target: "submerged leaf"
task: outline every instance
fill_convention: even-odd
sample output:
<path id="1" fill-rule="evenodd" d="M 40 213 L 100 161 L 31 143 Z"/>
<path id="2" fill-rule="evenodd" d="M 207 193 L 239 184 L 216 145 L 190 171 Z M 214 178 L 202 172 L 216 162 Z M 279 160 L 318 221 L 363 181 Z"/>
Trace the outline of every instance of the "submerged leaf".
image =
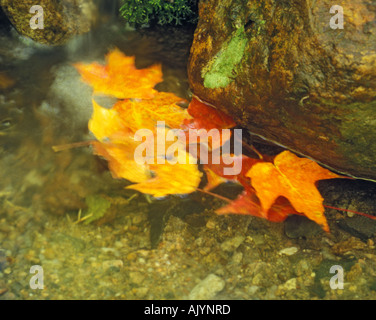
<path id="1" fill-rule="evenodd" d="M 156 84 L 162 81 L 162 71 L 160 65 L 156 65 L 143 69 L 137 69 L 134 63 L 136 58 L 127 56 L 117 49 L 115 49 L 106 56 L 106 65 L 101 65 L 95 62 L 90 64 L 77 63 L 75 66 L 82 76 L 83 81 L 89 83 L 93 88 L 95 93 L 99 93 L 112 95 L 120 99 L 136 98 L 143 99 L 149 99 L 154 97 L 156 90 L 153 89 Z"/>
<path id="2" fill-rule="evenodd" d="M 142 182 L 148 180 L 151 176 L 148 165 L 146 164 L 141 164 L 137 163 L 134 159 L 134 155 L 135 149 L 138 145 L 135 141 L 129 140 L 123 140 L 121 144 L 106 143 L 94 142 L 93 145 L 94 149 L 94 153 L 103 157 L 107 160 L 109 164 L 109 168 L 114 178 L 122 178 L 128 180 L 132 182 Z"/>
<path id="3" fill-rule="evenodd" d="M 110 201 L 100 196 L 94 195 L 89 195 L 86 199 L 86 203 L 88 207 L 88 208 L 87 212 L 85 216 L 89 216 L 88 218 L 84 220 L 84 224 L 88 224 L 101 218 L 104 216 L 111 205 Z"/>
<path id="4" fill-rule="evenodd" d="M 268 211 L 280 196 L 285 197 L 291 204 L 296 211 L 303 214 L 323 227 L 324 231 L 330 231 L 324 214 L 323 199 L 315 184 L 316 181 L 326 179 L 340 178 L 342 177 L 320 166 L 315 162 L 306 158 L 300 158 L 287 150 L 277 155 L 274 160 L 274 164 L 267 162 L 255 164 L 246 175 L 250 177 L 257 196 L 260 200 L 261 206 L 264 213 Z"/>
<path id="5" fill-rule="evenodd" d="M 173 164 L 167 162 L 164 164 L 151 164 L 150 169 L 155 174 L 155 178 L 136 184 L 126 187 L 145 193 L 153 195 L 155 197 L 163 197 L 170 194 L 185 194 L 195 192 L 201 180 L 202 173 L 198 169 L 197 164 L 190 164 L 194 161 L 190 155 L 181 149 L 177 158 L 177 163 Z"/>

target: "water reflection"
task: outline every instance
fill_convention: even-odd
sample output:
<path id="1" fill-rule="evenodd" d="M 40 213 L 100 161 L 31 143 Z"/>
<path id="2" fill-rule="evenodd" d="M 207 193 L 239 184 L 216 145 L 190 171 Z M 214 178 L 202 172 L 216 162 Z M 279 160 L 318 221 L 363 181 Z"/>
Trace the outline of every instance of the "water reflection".
<path id="1" fill-rule="evenodd" d="M 135 193 L 124 190 L 125 181 L 114 180 L 108 172 L 106 164 L 92 154 L 89 148 L 73 149 L 58 153 L 54 153 L 51 146 L 93 139 L 86 127 L 92 111 L 91 101 L 92 89 L 81 81 L 78 73 L 71 64 L 79 62 L 103 61 L 105 55 L 110 49 L 117 47 L 128 55 L 136 55 L 136 65 L 141 68 L 154 63 L 162 63 L 165 81 L 159 85 L 161 90 L 170 91 L 186 98 L 190 97 L 186 73 L 186 63 L 193 34 L 193 29 L 174 29 L 164 28 L 138 31 L 125 29 L 124 23 L 114 20 L 111 12 L 89 33 L 72 38 L 65 46 L 53 47 L 37 44 L 20 36 L 14 31 L 1 33 L 0 72 L 4 75 L 0 89 L 0 245 L 2 254 L 7 256 L 7 260 L 2 259 L 0 266 L 0 289 L 6 286 L 5 299 L 28 298 L 28 293 L 22 294 L 11 286 L 21 283 L 22 288 L 27 285 L 20 280 L 23 268 L 31 263 L 40 263 L 44 256 L 30 249 L 40 237 L 48 240 L 49 224 L 57 223 L 58 228 L 67 228 L 67 219 L 74 220 L 79 210 L 83 210 L 88 206 L 84 199 L 93 194 L 111 195 L 112 199 L 118 199 L 113 209 L 125 214 L 124 208 L 130 211 L 127 199 Z M 54 248 L 62 251 L 68 245 L 60 240 L 71 241 L 72 235 L 63 234 Z M 2 279 L 9 269 L 13 271 L 9 276 L 11 285 L 5 285 Z M 142 207 L 142 203 L 147 203 L 144 198 L 133 204 L 137 207 Z M 16 259 L 17 263 L 11 266 L 9 262 Z M 70 256 L 68 252 L 66 257 L 62 257 L 59 262 Z M 110 11 L 118 8 L 114 4 Z M 115 214 L 107 220 L 114 220 Z M 148 241 L 147 235 L 143 241 Z"/>

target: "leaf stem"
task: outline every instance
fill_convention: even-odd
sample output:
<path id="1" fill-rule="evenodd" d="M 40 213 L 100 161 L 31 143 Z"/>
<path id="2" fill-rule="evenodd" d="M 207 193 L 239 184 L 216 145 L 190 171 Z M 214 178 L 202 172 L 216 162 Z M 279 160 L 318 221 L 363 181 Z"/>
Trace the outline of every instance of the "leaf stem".
<path id="1" fill-rule="evenodd" d="M 263 155 L 252 145 L 247 144 L 243 139 L 242 141 L 242 145 L 247 149 L 254 152 L 255 153 L 256 153 L 260 160 L 263 160 Z"/>
<path id="2" fill-rule="evenodd" d="M 210 195 L 217 198 L 225 201 L 229 203 L 233 202 L 232 201 L 231 199 L 225 197 L 211 192 L 200 188 L 198 188 L 195 190 L 202 192 L 202 193 Z"/>
<path id="3" fill-rule="evenodd" d="M 323 206 L 330 209 L 332 209 L 340 211 L 348 212 L 357 214 L 363 216 L 364 216 L 371 219 L 376 220 L 376 216 L 370 215 L 360 212 L 352 210 L 339 208 L 326 205 Z"/>
<path id="4" fill-rule="evenodd" d="M 59 145 L 55 146 L 51 146 L 55 153 L 56 152 L 64 151 L 70 149 L 87 146 L 92 145 L 95 140 L 90 140 L 88 141 L 83 141 L 74 143 Z"/>

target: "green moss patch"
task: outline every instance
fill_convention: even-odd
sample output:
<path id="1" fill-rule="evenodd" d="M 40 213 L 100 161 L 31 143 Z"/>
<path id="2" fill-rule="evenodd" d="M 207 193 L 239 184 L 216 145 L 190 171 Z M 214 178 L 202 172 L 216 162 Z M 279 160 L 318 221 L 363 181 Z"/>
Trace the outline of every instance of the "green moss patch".
<path id="1" fill-rule="evenodd" d="M 233 81 L 236 76 L 236 69 L 243 57 L 248 40 L 243 27 L 238 28 L 223 46 L 216 56 L 207 65 L 202 71 L 201 75 L 204 80 L 204 87 L 212 89 L 226 87 L 229 83 Z"/>

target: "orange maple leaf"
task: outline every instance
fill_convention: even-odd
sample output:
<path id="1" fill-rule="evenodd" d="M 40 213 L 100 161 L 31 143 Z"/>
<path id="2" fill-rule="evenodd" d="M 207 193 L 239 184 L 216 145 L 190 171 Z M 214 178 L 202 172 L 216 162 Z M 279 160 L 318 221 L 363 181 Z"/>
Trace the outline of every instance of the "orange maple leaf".
<path id="1" fill-rule="evenodd" d="M 287 198 L 294 209 L 299 213 L 303 214 L 320 225 L 326 231 L 330 231 L 324 213 L 323 199 L 315 184 L 318 180 L 338 178 L 345 178 L 320 166 L 315 162 L 306 158 L 300 158 L 288 151 L 284 151 L 275 157 L 274 163 L 267 162 L 255 163 L 245 176 L 251 177 L 252 185 L 260 202 L 262 215 L 268 219 L 268 211 L 280 196 Z"/>
<path id="2" fill-rule="evenodd" d="M 112 95 L 120 99 L 132 98 L 147 99 L 154 97 L 156 90 L 153 89 L 156 84 L 163 81 L 162 74 L 161 65 L 154 65 L 148 68 L 142 69 L 137 69 L 134 64 L 135 58 L 126 56 L 116 48 L 106 56 L 106 65 L 102 65 L 95 62 L 90 64 L 78 63 L 74 65 L 80 73 L 83 80 L 93 86 L 94 93 L 99 93 Z"/>
<path id="3" fill-rule="evenodd" d="M 266 219 L 273 222 L 281 222 L 285 220 L 288 216 L 292 214 L 296 214 L 301 215 L 291 205 L 287 199 L 282 197 L 278 197 L 277 199 L 267 212 L 266 215 L 263 212 L 260 202 L 253 189 L 248 189 L 243 191 L 236 199 L 232 201 L 227 205 L 216 210 L 216 214 L 226 214 L 230 213 L 237 214 L 250 215 Z"/>

